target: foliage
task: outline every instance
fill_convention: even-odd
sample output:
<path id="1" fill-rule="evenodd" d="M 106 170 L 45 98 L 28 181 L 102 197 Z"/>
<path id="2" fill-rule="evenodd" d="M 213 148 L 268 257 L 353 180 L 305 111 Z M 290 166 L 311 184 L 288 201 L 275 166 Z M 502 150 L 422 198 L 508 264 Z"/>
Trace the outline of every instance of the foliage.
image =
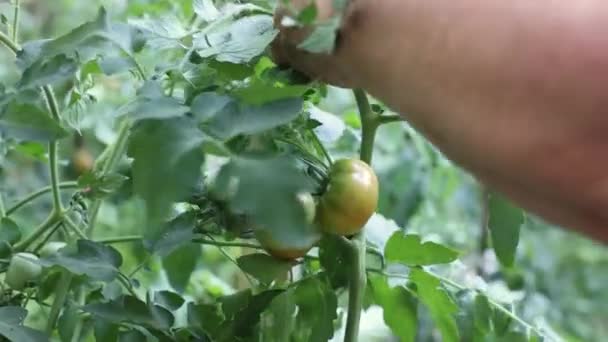
<path id="1" fill-rule="evenodd" d="M 354 340 L 360 331 L 360 340 L 397 338 L 403 341 L 485 341 L 598 340 L 605 336 L 608 254 L 604 248 L 545 226 L 495 193 L 489 194 L 454 166 L 394 113 L 357 90 L 353 93 L 315 82 L 305 82 L 293 71 L 280 69 L 270 59 L 268 46 L 277 35 L 272 19 L 274 1 L 110 1 L 114 6 L 92 8 L 92 2 L 62 1 L 32 2 L 16 11 L 10 4 L 0 4 L 0 41 L 8 47 L 0 52 L 0 271 L 5 273 L 13 255 L 25 252 L 41 256 L 35 263 L 43 273 L 17 290 L 0 285 L 0 338 L 15 341 L 301 341 Z M 378 211 L 367 221 L 363 234 L 346 237 L 327 234 L 302 258 L 283 260 L 271 257 L 254 237 L 263 229 L 291 247 L 318 240 L 318 227 L 311 224 L 297 196 L 309 192 L 318 201 L 327 192 L 331 167 L 338 158 L 356 158 L 356 153 L 376 171 L 380 185 Z M 332 46 L 338 17 L 318 29 L 301 47 L 324 52 Z M 93 169 L 80 175 L 67 160 L 83 149 L 96 157 Z M 309 6 L 296 19 L 303 24 L 314 23 L 317 10 Z M 381 322 L 372 325 L 373 308 L 382 310 Z M 18 27 L 24 42 L 14 41 L 12 35 Z M 72 22 L 79 17 L 91 18 L 82 24 Z M 339 204 L 359 200 L 354 195 Z"/>

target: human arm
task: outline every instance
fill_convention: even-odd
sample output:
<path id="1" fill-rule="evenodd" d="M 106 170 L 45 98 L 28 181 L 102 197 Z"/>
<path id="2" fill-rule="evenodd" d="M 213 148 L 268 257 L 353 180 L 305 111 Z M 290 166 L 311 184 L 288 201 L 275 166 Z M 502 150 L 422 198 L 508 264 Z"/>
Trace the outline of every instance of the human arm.
<path id="1" fill-rule="evenodd" d="M 608 241 L 608 41 L 608 4 L 600 0 L 562 1 L 554 0 L 493 2 L 481 0 L 437 1 L 411 0 L 354 0 L 349 8 L 337 50 L 333 56 L 317 56 L 291 51 L 286 59 L 297 68 L 332 82 L 365 89 L 400 113 L 450 158 L 470 171 L 486 184 L 504 193 L 522 206 L 554 223 L 579 231 L 600 240 Z"/>

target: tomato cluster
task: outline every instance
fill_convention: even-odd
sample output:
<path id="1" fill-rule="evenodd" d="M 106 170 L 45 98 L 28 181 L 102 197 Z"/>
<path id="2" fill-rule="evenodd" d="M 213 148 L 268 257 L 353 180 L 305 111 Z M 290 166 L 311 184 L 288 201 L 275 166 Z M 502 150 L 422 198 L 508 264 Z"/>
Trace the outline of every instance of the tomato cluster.
<path id="1" fill-rule="evenodd" d="M 314 226 L 315 230 L 299 241 L 283 238 L 277 232 L 260 228 L 256 229 L 256 237 L 260 244 L 269 254 L 282 259 L 294 259 L 304 256 L 320 240 L 320 231 L 337 235 L 350 236 L 359 233 L 376 209 L 378 200 L 378 180 L 372 168 L 363 161 L 352 159 L 342 159 L 334 163 L 329 170 L 326 190 L 319 198 L 317 204 L 311 194 L 298 194 L 298 199 L 304 209 L 308 223 Z"/>

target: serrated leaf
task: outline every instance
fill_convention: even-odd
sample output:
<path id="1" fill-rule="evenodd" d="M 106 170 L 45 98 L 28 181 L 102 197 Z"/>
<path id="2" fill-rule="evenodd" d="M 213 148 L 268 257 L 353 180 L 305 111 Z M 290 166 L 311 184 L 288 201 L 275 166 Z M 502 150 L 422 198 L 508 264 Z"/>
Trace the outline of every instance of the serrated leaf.
<path id="1" fill-rule="evenodd" d="M 99 199 L 111 194 L 118 190 L 128 178 L 128 177 L 118 173 L 110 173 L 104 174 L 101 172 L 89 172 L 82 175 L 78 178 L 78 185 L 82 188 L 86 189 L 85 193 L 88 199 Z"/>
<path id="2" fill-rule="evenodd" d="M 180 292 L 184 292 L 197 263 L 201 256 L 201 245 L 190 243 L 175 250 L 162 259 L 162 263 L 169 282 L 173 288 Z"/>
<path id="3" fill-rule="evenodd" d="M 349 255 L 349 249 L 345 244 L 340 241 L 341 237 L 331 234 L 324 235 L 319 244 L 319 261 L 324 270 L 327 272 L 329 280 L 334 288 L 344 287 L 348 285 L 349 277 L 349 267 L 350 262 Z"/>
<path id="4" fill-rule="evenodd" d="M 159 305 L 171 311 L 175 311 L 179 309 L 185 303 L 185 299 L 178 294 L 174 292 L 169 291 L 161 291 L 155 292 L 154 297 L 154 302 Z"/>
<path id="5" fill-rule="evenodd" d="M 253 105 L 261 105 L 283 99 L 290 98 L 301 98 L 310 87 L 305 85 L 282 85 L 272 84 L 258 80 L 250 82 L 246 87 L 238 88 L 232 92 L 233 95 L 244 102 Z"/>
<path id="6" fill-rule="evenodd" d="M 78 240 L 76 246 L 68 246 L 58 251 L 58 253 L 40 259 L 40 264 L 48 267 L 57 265 L 62 267 L 75 274 L 82 275 L 86 275 L 93 279 L 108 282 L 116 278 L 122 263 L 122 257 L 118 251 L 111 247 L 103 244 L 88 240 Z"/>
<path id="7" fill-rule="evenodd" d="M 410 280 L 416 284 L 417 292 L 420 300 L 428 309 L 435 324 L 441 333 L 444 342 L 455 342 L 459 341 L 459 335 L 455 317 L 458 308 L 443 288 L 442 290 L 440 280 L 420 269 L 413 268 L 410 274 Z"/>
<path id="8" fill-rule="evenodd" d="M 166 119 L 180 117 L 182 117 L 189 109 L 176 99 L 165 95 L 161 86 L 160 83 L 153 81 L 147 81 L 138 91 L 136 101 L 130 105 L 126 111 L 134 120 L 153 119 Z"/>
<path id="9" fill-rule="evenodd" d="M 335 293 L 326 280 L 322 277 L 313 277 L 300 281 L 294 291 L 296 305 L 298 306 L 298 312 L 296 320 L 298 324 L 297 330 L 308 333 L 307 341 L 328 341 L 334 336 L 334 328 L 333 323 L 337 316 L 337 298 Z"/>
<path id="10" fill-rule="evenodd" d="M 156 236 L 150 238 L 145 241 L 145 246 L 152 254 L 156 254 L 162 257 L 166 256 L 178 248 L 187 244 L 191 243 L 194 236 L 194 228 L 197 220 L 195 212 L 189 211 L 178 216 L 165 224 Z"/>
<path id="11" fill-rule="evenodd" d="M 309 239 L 316 229 L 306 222 L 306 216 L 301 204 L 297 199 L 297 193 L 312 191 L 312 184 L 309 178 L 300 170 L 296 166 L 293 160 L 285 158 L 274 158 L 270 159 L 234 159 L 229 163 L 223 166 L 218 175 L 214 191 L 220 194 L 234 194 L 229 200 L 229 204 L 233 212 L 248 214 L 256 224 L 271 231 L 278 241 L 289 241 L 297 244 L 304 239 Z M 236 182 L 237 188 L 233 189 Z"/>
<path id="12" fill-rule="evenodd" d="M 312 53 L 323 54 L 328 54 L 332 53 L 335 47 L 337 32 L 340 26 L 340 18 L 336 17 L 316 25 L 313 31 L 303 42 L 298 45 L 298 48 Z"/>
<path id="13" fill-rule="evenodd" d="M 278 100 L 257 106 L 244 104 L 237 101 L 226 96 L 213 93 L 202 93 L 193 100 L 192 111 L 196 118 L 203 123 L 203 128 L 218 139 L 227 140 L 241 134 L 253 134 L 260 133 L 290 122 L 296 118 L 301 112 L 303 104 L 302 100 L 298 98 L 290 98 Z"/>
<path id="14" fill-rule="evenodd" d="M 296 307 L 293 289 L 289 289 L 277 296 L 276 296 L 266 310 L 262 313 L 260 321 L 261 341 L 275 342 L 284 341 L 289 341 L 294 340 L 293 336 L 298 332 L 295 331 L 296 321 Z"/>
<path id="15" fill-rule="evenodd" d="M 202 304 L 188 303 L 187 312 L 187 321 L 190 326 L 202 331 L 202 332 L 211 336 L 216 336 L 219 332 L 220 326 L 224 318 L 219 305 L 215 304 Z"/>
<path id="16" fill-rule="evenodd" d="M 13 102 L 7 106 L 4 114 L 0 118 L 0 129 L 8 136 L 16 139 L 43 142 L 49 142 L 57 140 L 67 136 L 67 132 L 54 120 L 44 111 L 32 104 L 23 104 Z"/>
<path id="17" fill-rule="evenodd" d="M 168 329 L 172 327 L 174 322 L 174 317 L 169 311 L 157 305 L 152 304 L 148 305 L 138 299 L 131 296 L 124 296 L 116 300 L 104 303 L 96 303 L 83 306 L 82 310 L 102 319 L 112 322 L 119 323 L 127 322 L 157 329 Z"/>
<path id="18" fill-rule="evenodd" d="M 386 277 L 372 276 L 370 279 L 370 285 L 372 289 L 373 295 L 376 301 L 383 309 L 383 313 L 384 321 L 399 338 L 401 342 L 415 341 L 418 327 L 417 306 L 417 301 L 404 287 L 400 286 L 392 288 L 388 285 Z"/>
<path id="19" fill-rule="evenodd" d="M 194 45 L 197 49 L 197 53 L 204 58 L 213 57 L 219 61 L 235 63 L 248 63 L 254 58 L 262 54 L 267 47 L 274 39 L 279 32 L 274 28 L 272 16 L 259 14 L 243 17 L 227 25 L 220 25 L 213 27 L 213 30 L 207 30 L 194 35 Z"/>
<path id="20" fill-rule="evenodd" d="M 6 241 L 9 245 L 13 245 L 21 239 L 21 232 L 17 224 L 11 219 L 7 217 L 2 217 L 0 220 L 0 241 Z"/>
<path id="21" fill-rule="evenodd" d="M 247 338 L 251 338 L 253 335 L 254 329 L 259 323 L 261 313 L 265 310 L 275 297 L 282 293 L 284 290 L 268 290 L 251 297 L 247 306 L 230 319 L 223 322 L 220 328 L 217 340 L 223 341 L 228 340 L 232 341 Z"/>
<path id="22" fill-rule="evenodd" d="M 433 242 L 428 242 L 422 243 L 419 235 L 407 235 L 402 232 L 395 232 L 388 241 L 385 247 L 385 258 L 389 261 L 396 262 L 410 266 L 419 266 L 450 263 L 458 258 L 458 252 L 447 247 Z"/>
<path id="23" fill-rule="evenodd" d="M 75 59 L 66 57 L 65 55 L 61 54 L 48 59 L 42 59 L 35 62 L 27 68 L 24 71 L 17 87 L 22 90 L 34 89 L 46 85 L 53 85 L 73 79 L 78 68 L 78 64 Z"/>
<path id="24" fill-rule="evenodd" d="M 23 322 L 27 315 L 28 311 L 20 307 L 10 306 L 0 307 L 0 334 L 12 342 L 41 342 L 50 341 L 46 335 L 39 331 L 23 326 Z"/>
<path id="25" fill-rule="evenodd" d="M 139 29 L 143 32 L 146 39 L 146 43 L 151 49 L 160 50 L 173 49 L 182 47 L 180 40 L 186 35 L 187 31 L 179 19 L 174 15 L 165 15 L 159 18 L 152 18 L 148 17 L 133 19 L 129 19 L 129 24 Z"/>
<path id="26" fill-rule="evenodd" d="M 203 20 L 207 22 L 210 22 L 217 19 L 220 15 L 220 13 L 211 0 L 194 0 L 193 5 L 194 12 Z"/>
<path id="27" fill-rule="evenodd" d="M 501 264 L 506 267 L 512 266 L 515 259 L 515 255 L 519 241 L 519 236 L 521 227 L 525 219 L 525 214 L 521 209 L 516 207 L 503 197 L 497 194 L 490 194 L 488 198 L 488 206 L 489 216 L 488 227 L 490 231 L 492 241 L 492 245 L 497 256 Z"/>
<path id="28" fill-rule="evenodd" d="M 204 138 L 203 133 L 187 118 L 175 118 L 167 120 L 149 120 L 141 121 L 135 126 L 131 135 L 128 150 L 128 156 L 134 159 L 132 168 L 134 191 L 146 201 L 148 219 L 155 224 L 162 222 L 165 217 L 172 202 L 179 200 L 186 196 L 195 183 L 199 180 L 204 157 L 200 148 Z"/>
<path id="29" fill-rule="evenodd" d="M 257 253 L 255 254 L 250 254 L 239 257 L 237 260 L 238 265 L 241 269 L 254 277 L 262 283 L 269 284 L 276 280 L 284 278 L 287 273 L 294 265 L 290 262 L 279 260 L 269 255 L 261 253 Z"/>

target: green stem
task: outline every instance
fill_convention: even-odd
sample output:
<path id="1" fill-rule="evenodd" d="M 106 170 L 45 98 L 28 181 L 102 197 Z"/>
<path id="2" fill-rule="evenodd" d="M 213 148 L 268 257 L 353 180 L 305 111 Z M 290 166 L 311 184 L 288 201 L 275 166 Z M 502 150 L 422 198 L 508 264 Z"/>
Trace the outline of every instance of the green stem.
<path id="1" fill-rule="evenodd" d="M 49 143 L 49 165 L 51 180 L 51 186 L 53 198 L 53 207 L 54 211 L 59 212 L 63 211 L 63 206 L 61 202 L 61 194 L 59 184 L 58 157 L 58 143 L 55 141 Z M 50 86 L 44 86 L 42 89 L 48 107 L 54 120 L 58 122 L 60 121 L 59 111 L 56 98 L 52 89 Z"/>
<path id="2" fill-rule="evenodd" d="M 20 14 L 20 0 L 14 0 L 14 13 L 12 27 L 12 40 L 16 45 L 18 42 L 19 20 Z"/>
<path id="3" fill-rule="evenodd" d="M 349 283 L 349 291 L 348 312 L 344 342 L 356 342 L 358 338 L 361 312 L 364 290 L 367 285 L 365 256 L 366 250 L 366 241 L 364 231 L 360 231 L 351 241 L 351 267 Z M 362 89 L 354 89 L 354 95 L 358 107 L 362 128 L 362 137 L 360 151 L 360 159 L 371 166 L 376 131 L 379 125 L 378 116 L 372 109 L 366 94 Z"/>
<path id="4" fill-rule="evenodd" d="M 125 151 L 131 126 L 130 121 L 126 120 L 121 123 L 116 141 L 107 148 L 109 149 L 107 160 L 100 166 L 102 175 L 105 175 L 113 170 L 120 161 Z M 93 202 L 89 211 L 89 223 L 88 236 L 92 236 L 95 227 L 96 221 L 102 201 L 101 199 L 98 199 Z"/>
<path id="5" fill-rule="evenodd" d="M 192 242 L 206 245 L 210 245 L 218 247 L 236 247 L 256 249 L 263 249 L 260 245 L 248 243 L 240 242 L 234 242 L 218 241 L 210 239 L 200 238 L 196 238 L 192 240 Z"/>
<path id="6" fill-rule="evenodd" d="M 106 244 L 112 244 L 125 243 L 142 241 L 143 237 L 139 235 L 134 235 L 132 236 L 117 237 L 105 238 L 96 240 L 96 242 Z"/>
<path id="7" fill-rule="evenodd" d="M 0 42 L 7 46 L 14 54 L 17 54 L 21 49 L 18 44 L 14 43 L 9 37 L 2 32 L 0 30 Z"/>
<path id="8" fill-rule="evenodd" d="M 73 329 L 73 333 L 72 335 L 71 342 L 79 342 L 80 340 L 81 335 L 83 327 L 84 320 L 79 316 L 75 325 Z M 76 296 L 77 298 L 77 302 L 80 307 L 84 306 L 85 304 L 86 299 L 85 292 L 82 287 L 80 287 L 77 292 Z"/>
<path id="9" fill-rule="evenodd" d="M 28 195 L 17 203 L 12 206 L 6 210 L 6 216 L 9 216 L 30 202 L 43 195 L 52 191 L 52 186 L 47 186 L 36 191 Z M 58 184 L 60 189 L 74 189 L 79 187 L 77 182 L 70 181 L 72 182 L 63 182 Z"/>
<path id="10" fill-rule="evenodd" d="M 55 327 L 57 320 L 66 300 L 73 275 L 66 270 L 63 270 L 58 284 L 55 289 L 55 297 L 50 311 L 48 321 L 47 319 L 46 331 L 47 335 L 51 335 Z"/>
<path id="11" fill-rule="evenodd" d="M 43 223 L 39 226 L 27 237 L 14 245 L 14 252 L 20 252 L 25 251 L 36 239 L 44 234 L 48 229 L 52 227 L 63 219 L 63 214 L 56 212 L 52 212 Z"/>
<path id="12" fill-rule="evenodd" d="M 3 197 L 2 193 L 0 193 L 0 218 L 7 216 L 7 215 L 4 204 Z"/>
<path id="13" fill-rule="evenodd" d="M 68 228 L 80 239 L 84 239 L 84 240 L 88 239 L 87 237 L 82 231 L 69 217 L 65 216 L 63 221 Z"/>

